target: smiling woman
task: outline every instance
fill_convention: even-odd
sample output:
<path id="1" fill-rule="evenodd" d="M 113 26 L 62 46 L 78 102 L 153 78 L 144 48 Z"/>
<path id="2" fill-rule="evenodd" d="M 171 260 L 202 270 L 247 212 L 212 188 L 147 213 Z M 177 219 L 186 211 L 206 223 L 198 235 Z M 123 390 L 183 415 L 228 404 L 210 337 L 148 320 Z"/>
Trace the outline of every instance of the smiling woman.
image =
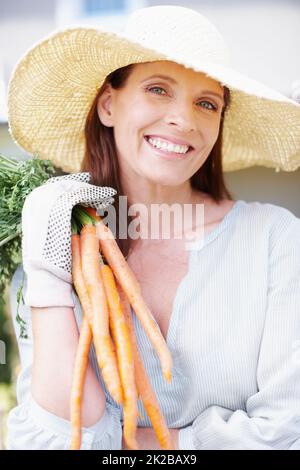
<path id="1" fill-rule="evenodd" d="M 71 433 L 69 401 L 74 359 L 85 312 L 74 289 L 70 263 L 71 208 L 78 203 L 101 208 L 103 201 L 117 192 L 111 212 L 116 209 L 116 223 L 130 215 L 119 204 L 121 196 L 127 197 L 131 209 L 137 203 L 145 209 L 140 222 L 153 226 L 152 207 L 159 205 L 164 215 L 176 204 L 180 208 L 201 207 L 204 215 L 199 223 L 191 213 L 187 227 L 176 231 L 181 237 L 121 238 L 117 229 L 117 241 L 127 259 L 125 282 L 131 279 L 129 267 L 136 277 L 135 290 L 144 299 L 152 325 L 173 362 L 172 382 L 164 380 L 159 359 L 137 315 L 135 295 L 128 296 L 131 303 L 125 310 L 132 321 L 139 353 L 148 378 L 137 383 L 140 391 L 152 389 L 164 417 L 169 446 L 180 449 L 261 449 L 300 449 L 299 427 L 300 417 L 300 220 L 287 209 L 271 204 L 234 200 L 226 186 L 223 172 L 258 165 L 294 172 L 300 165 L 300 106 L 266 86 L 241 74 L 230 66 L 227 47 L 221 35 L 212 23 L 197 11 L 180 6 L 163 5 L 136 10 L 130 17 L 122 34 L 91 28 L 72 28 L 55 33 L 34 46 L 16 66 L 9 88 L 9 117 L 11 133 L 19 145 L 73 174 L 35 189 L 26 200 L 22 226 L 23 240 L 23 262 L 14 275 L 11 291 L 11 308 L 23 367 L 18 382 L 18 404 L 9 415 L 9 449 L 69 449 Z M 126 405 L 115 401 L 106 387 L 92 347 L 82 398 L 82 449 L 122 449 L 126 443 Z M 136 439 L 141 448 L 159 449 L 150 410 L 139 399 Z M 18 286 L 25 273 L 25 304 L 21 306 L 20 317 L 28 319 L 28 338 L 20 338 L 15 316 Z M 196 224 L 203 234 L 187 251 L 184 237 Z M 106 311 L 104 307 L 95 318 L 102 321 Z"/>
<path id="2" fill-rule="evenodd" d="M 81 171 L 89 171 L 92 175 L 94 184 L 114 187 L 118 191 L 116 201 L 123 195 L 130 197 L 129 188 L 125 188 L 120 175 L 126 174 L 126 178 L 143 181 L 143 192 L 146 184 L 153 188 L 161 180 L 164 185 L 179 186 L 182 193 L 192 190 L 198 198 L 208 195 L 217 204 L 224 199 L 233 200 L 231 195 L 225 184 L 222 166 L 222 135 L 225 113 L 230 103 L 230 91 L 226 86 L 222 87 L 217 81 L 170 61 L 155 61 L 142 64 L 131 64 L 109 74 L 95 97 L 86 121 L 85 130 L 85 139 L 86 149 Z M 179 151 L 168 153 L 168 146 L 171 142 L 177 144 L 184 144 L 190 146 L 189 153 L 179 154 L 179 161 L 183 163 L 172 167 L 156 156 L 165 154 L 172 166 Z M 130 240 L 126 238 L 117 240 L 124 255 L 128 255 Z M 156 138 L 155 145 L 160 151 L 149 151 L 143 139 Z M 119 203 L 116 203 L 116 233 L 119 233 Z M 166 88 L 164 95 L 153 92 L 162 84 Z M 214 110 L 203 106 L 209 99 Z M 134 218 L 127 214 L 127 227 Z M 161 202 L 167 201 L 169 195 L 165 194 Z M 156 71 L 165 71 L 164 75 L 152 73 Z M 119 133 L 112 132 L 114 128 L 120 129 Z M 172 202 L 179 202 L 178 195 Z M 123 119 L 130 114 L 132 119 Z M 151 203 L 156 202 L 151 194 Z M 212 94 L 215 99 L 209 98 Z"/>

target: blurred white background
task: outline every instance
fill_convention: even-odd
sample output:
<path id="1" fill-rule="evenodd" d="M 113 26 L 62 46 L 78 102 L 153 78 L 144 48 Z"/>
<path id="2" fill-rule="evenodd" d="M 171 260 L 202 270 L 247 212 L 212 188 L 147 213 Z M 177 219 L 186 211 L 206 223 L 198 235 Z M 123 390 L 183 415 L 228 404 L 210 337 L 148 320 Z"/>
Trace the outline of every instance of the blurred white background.
<path id="1" fill-rule="evenodd" d="M 145 6 L 164 4 L 180 5 L 193 8 L 207 16 L 218 28 L 223 35 L 231 51 L 231 61 L 233 66 L 251 77 L 260 81 L 287 96 L 300 102 L 300 0 L 200 0 L 190 1 L 104 0 L 0 0 L 0 152 L 12 156 L 24 158 L 28 156 L 11 139 L 7 130 L 6 103 L 6 91 L 10 75 L 16 63 L 32 45 L 56 29 L 61 29 L 67 26 L 77 24 L 93 24 L 116 30 L 122 30 L 127 16 L 135 9 Z M 225 173 L 226 180 L 236 199 L 255 200 L 277 204 L 289 208 L 300 218 L 300 169 L 294 172 L 280 172 L 262 167 L 253 167 L 246 170 Z"/>

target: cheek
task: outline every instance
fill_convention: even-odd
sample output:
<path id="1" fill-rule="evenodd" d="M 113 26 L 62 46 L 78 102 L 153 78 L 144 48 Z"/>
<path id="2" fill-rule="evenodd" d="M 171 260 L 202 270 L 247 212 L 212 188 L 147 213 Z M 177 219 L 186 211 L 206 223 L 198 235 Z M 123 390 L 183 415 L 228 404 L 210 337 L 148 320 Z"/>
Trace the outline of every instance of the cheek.
<path id="1" fill-rule="evenodd" d="M 209 126 L 208 125 L 206 131 L 204 134 L 204 141 L 207 147 L 207 148 L 212 149 L 216 142 L 218 138 L 220 129 L 220 122 L 218 121 L 216 121 Z"/>
<path id="2" fill-rule="evenodd" d="M 142 128 L 146 131 L 151 130 L 151 126 L 158 125 L 158 122 L 163 119 L 166 112 L 165 106 L 158 106 L 158 104 L 150 103 L 142 99 L 135 103 L 134 108 L 132 107 L 129 111 L 130 119 L 135 123 L 137 127 Z"/>

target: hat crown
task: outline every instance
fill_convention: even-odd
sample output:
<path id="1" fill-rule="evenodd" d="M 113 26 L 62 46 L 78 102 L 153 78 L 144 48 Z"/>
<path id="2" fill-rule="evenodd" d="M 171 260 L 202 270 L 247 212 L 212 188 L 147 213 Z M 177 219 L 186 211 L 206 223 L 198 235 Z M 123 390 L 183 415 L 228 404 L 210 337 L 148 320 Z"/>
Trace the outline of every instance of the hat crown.
<path id="1" fill-rule="evenodd" d="M 140 43 L 143 46 L 158 51 L 167 56 L 174 57 L 174 50 L 178 56 L 182 56 L 186 63 L 212 63 L 222 65 L 228 65 L 229 61 L 229 53 L 228 48 L 222 36 L 215 26 L 205 17 L 196 11 L 185 7 L 168 5 L 162 5 L 142 8 L 133 12 L 129 17 L 123 33 L 131 41 Z"/>

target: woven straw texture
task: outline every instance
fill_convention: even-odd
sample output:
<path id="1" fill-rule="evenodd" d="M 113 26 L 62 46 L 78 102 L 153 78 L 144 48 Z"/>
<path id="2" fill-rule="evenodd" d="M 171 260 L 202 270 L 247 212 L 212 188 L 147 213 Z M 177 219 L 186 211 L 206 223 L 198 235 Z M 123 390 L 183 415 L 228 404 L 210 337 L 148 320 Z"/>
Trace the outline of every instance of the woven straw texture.
<path id="1" fill-rule="evenodd" d="M 239 73 L 229 66 L 229 53 L 220 33 L 204 16 L 189 8 L 174 6 L 159 6 L 139 9 L 131 15 L 123 32 L 119 34 L 100 28 L 75 27 L 55 32 L 32 47 L 16 65 L 9 84 L 8 101 L 9 131 L 14 141 L 26 151 L 43 159 L 50 159 L 57 166 L 68 172 L 79 172 L 85 149 L 84 126 L 88 112 L 98 90 L 109 73 L 128 64 L 162 60 L 171 60 L 197 71 L 203 72 L 231 90 L 231 103 L 225 117 L 223 135 L 223 171 L 232 171 L 257 165 L 287 171 L 295 171 L 300 165 L 300 105 L 262 84 Z"/>

